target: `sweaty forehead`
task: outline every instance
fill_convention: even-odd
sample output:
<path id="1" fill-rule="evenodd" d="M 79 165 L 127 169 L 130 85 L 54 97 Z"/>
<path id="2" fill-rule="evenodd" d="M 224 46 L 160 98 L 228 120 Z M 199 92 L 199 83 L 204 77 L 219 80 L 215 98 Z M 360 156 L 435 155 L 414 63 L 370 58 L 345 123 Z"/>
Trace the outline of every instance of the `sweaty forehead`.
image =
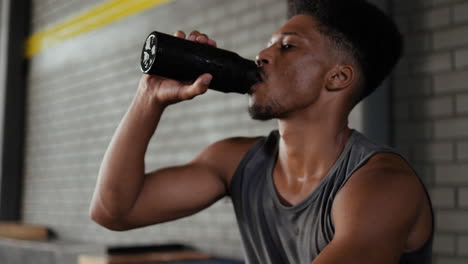
<path id="1" fill-rule="evenodd" d="M 292 35 L 298 35 L 299 37 L 308 38 L 315 40 L 317 40 L 323 37 L 320 33 L 318 29 L 319 27 L 319 23 L 317 19 L 312 16 L 308 15 L 296 15 L 291 18 L 281 27 L 272 35 L 272 38 L 279 37 L 283 34 L 288 34 L 295 33 Z"/>

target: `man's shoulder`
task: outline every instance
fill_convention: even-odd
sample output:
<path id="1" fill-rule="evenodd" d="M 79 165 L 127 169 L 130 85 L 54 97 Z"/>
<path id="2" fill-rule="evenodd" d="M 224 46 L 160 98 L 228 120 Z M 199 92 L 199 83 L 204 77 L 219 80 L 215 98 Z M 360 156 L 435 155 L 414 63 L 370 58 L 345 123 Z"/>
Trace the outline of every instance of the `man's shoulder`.
<path id="1" fill-rule="evenodd" d="M 395 153 L 377 153 L 364 165 L 352 175 L 347 183 L 336 197 L 332 211 L 333 219 L 337 228 L 337 233 L 341 232 L 347 234 L 349 229 L 351 230 L 359 224 L 362 228 L 355 234 L 364 234 L 363 239 L 367 241 L 373 241 L 377 237 L 386 237 L 391 238 L 395 235 L 399 236 L 405 249 L 412 249 L 419 248 L 424 244 L 431 232 L 431 213 L 430 202 L 423 184 L 415 172 L 404 158 Z"/>
<path id="2" fill-rule="evenodd" d="M 416 173 L 411 166 L 404 157 L 399 154 L 395 152 L 380 152 L 372 156 L 361 169 L 356 172 L 359 174 L 363 174 L 380 175 L 377 177 L 394 176 L 399 175 L 405 177 L 417 177 Z"/>
<path id="3" fill-rule="evenodd" d="M 416 173 L 411 166 L 403 157 L 396 153 L 388 152 L 374 154 L 360 169 L 354 173 L 344 188 L 348 190 L 343 195 L 350 197 L 357 195 L 370 198 L 379 196 L 382 197 L 397 196 L 404 197 L 407 202 L 413 201 L 418 204 L 425 195 L 424 186 Z"/>
<path id="4" fill-rule="evenodd" d="M 231 138 L 226 138 L 218 141 L 214 143 L 207 148 L 209 154 L 213 155 L 217 155 L 221 154 L 229 156 L 233 155 L 235 156 L 244 154 L 259 140 L 263 139 L 265 137 L 229 137 Z"/>
<path id="5" fill-rule="evenodd" d="M 265 137 L 230 137 L 218 141 L 208 146 L 195 158 L 194 162 L 208 166 L 217 171 L 224 178 L 225 182 L 229 183 L 234 172 L 242 159 L 253 145 Z"/>

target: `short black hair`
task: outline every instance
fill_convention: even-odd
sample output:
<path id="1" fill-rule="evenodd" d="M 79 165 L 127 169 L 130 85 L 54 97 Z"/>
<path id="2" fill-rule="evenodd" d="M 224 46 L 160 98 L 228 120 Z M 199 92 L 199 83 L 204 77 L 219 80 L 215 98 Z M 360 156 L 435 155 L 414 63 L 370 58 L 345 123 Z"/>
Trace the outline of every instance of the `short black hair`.
<path id="1" fill-rule="evenodd" d="M 363 99 L 373 92 L 383 81 L 392 70 L 402 55 L 403 51 L 403 39 L 401 34 L 392 19 L 374 5 L 364 0 L 288 0 L 288 17 L 301 14 L 310 15 L 318 20 L 320 33 L 329 38 L 337 47 L 342 49 L 353 57 L 359 65 L 363 74 L 364 80 L 364 86 L 360 99 Z"/>

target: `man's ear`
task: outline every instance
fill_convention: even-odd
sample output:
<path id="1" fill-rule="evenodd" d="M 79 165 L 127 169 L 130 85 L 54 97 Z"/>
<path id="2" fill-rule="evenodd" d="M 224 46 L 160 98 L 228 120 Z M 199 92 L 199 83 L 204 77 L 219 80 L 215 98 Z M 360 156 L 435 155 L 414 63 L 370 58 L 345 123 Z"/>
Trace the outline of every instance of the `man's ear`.
<path id="1" fill-rule="evenodd" d="M 354 81 L 355 77 L 355 72 L 353 67 L 349 65 L 336 65 L 332 70 L 328 72 L 326 82 L 326 89 L 329 91 L 339 91 L 347 88 L 351 86 Z"/>

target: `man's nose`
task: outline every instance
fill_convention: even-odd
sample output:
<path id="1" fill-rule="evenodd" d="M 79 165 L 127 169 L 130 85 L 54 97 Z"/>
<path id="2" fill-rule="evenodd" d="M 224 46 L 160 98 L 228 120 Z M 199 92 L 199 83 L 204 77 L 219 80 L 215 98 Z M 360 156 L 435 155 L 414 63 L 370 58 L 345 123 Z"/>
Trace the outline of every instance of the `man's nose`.
<path id="1" fill-rule="evenodd" d="M 262 66 L 271 62 L 271 57 L 272 56 L 268 55 L 266 48 L 265 50 L 262 50 L 256 57 L 256 62 L 257 66 Z"/>

